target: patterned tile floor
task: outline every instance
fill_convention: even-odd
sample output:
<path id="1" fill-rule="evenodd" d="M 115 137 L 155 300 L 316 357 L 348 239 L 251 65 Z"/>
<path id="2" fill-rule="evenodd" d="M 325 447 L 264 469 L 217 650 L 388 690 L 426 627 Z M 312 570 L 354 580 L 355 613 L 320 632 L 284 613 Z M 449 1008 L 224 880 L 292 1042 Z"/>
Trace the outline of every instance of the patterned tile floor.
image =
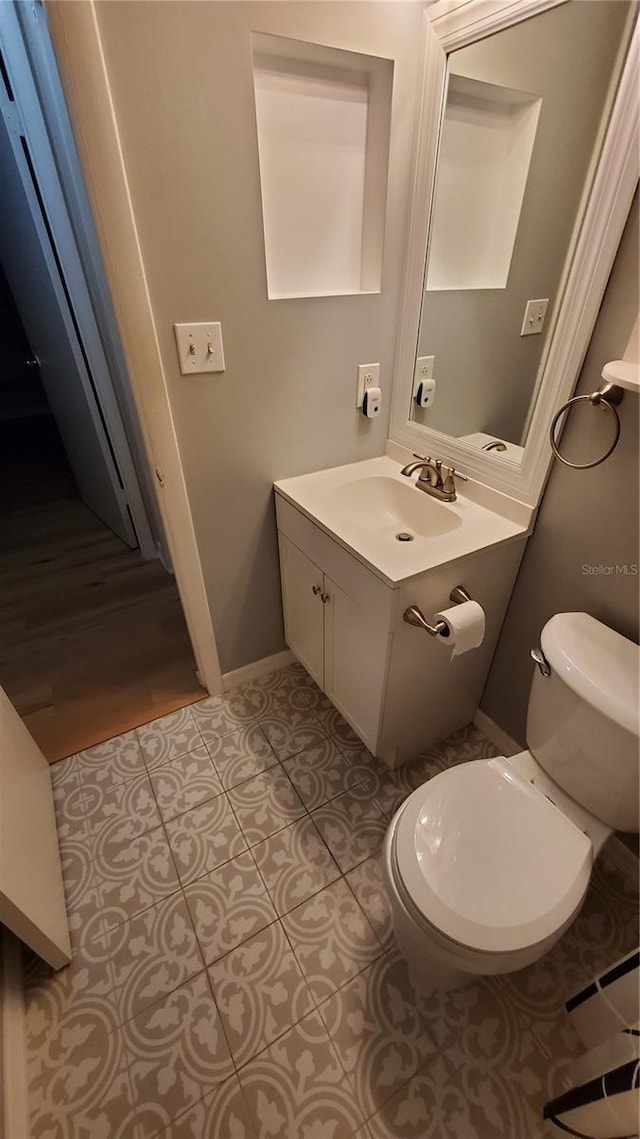
<path id="1" fill-rule="evenodd" d="M 450 764 L 496 753 L 472 726 L 395 774 L 375 762 L 301 668 L 294 665 L 226 696 L 203 701 L 54 765 L 52 774 L 74 951 L 73 963 L 56 975 L 27 954 L 26 987 L 32 1139 L 476 1139 L 542 1139 L 541 1103 L 565 1086 L 565 1068 L 580 1048 L 561 1011 L 564 996 L 637 943 L 637 896 L 604 861 L 597 868 L 585 907 L 571 930 L 542 962 L 511 977 L 481 980 L 456 993 L 417 999 L 393 940 L 378 857 L 388 820 L 405 794 Z"/>

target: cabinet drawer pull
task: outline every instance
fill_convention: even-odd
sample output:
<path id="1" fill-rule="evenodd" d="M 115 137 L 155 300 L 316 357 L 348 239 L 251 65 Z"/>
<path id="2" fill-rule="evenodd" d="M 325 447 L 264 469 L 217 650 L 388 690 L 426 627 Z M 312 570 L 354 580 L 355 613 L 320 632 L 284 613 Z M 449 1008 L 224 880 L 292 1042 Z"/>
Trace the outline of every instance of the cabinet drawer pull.
<path id="1" fill-rule="evenodd" d="M 330 595 L 327 593 L 321 593 L 320 596 L 323 604 L 326 604 L 330 599 Z"/>
<path id="2" fill-rule="evenodd" d="M 322 596 L 321 589 L 321 587 L 317 585 L 313 585 L 312 590 L 313 594 L 317 596 L 318 595 Z"/>

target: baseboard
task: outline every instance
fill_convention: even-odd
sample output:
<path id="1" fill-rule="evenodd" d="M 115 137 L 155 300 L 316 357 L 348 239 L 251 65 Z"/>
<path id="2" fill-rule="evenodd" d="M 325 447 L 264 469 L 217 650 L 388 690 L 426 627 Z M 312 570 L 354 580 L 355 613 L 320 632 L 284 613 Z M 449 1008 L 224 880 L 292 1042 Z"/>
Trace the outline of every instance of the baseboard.
<path id="1" fill-rule="evenodd" d="M 478 729 L 499 749 L 500 753 L 506 757 L 517 754 L 523 750 L 523 746 L 519 744 L 492 719 L 479 708 L 474 717 L 473 722 Z"/>
<path id="2" fill-rule="evenodd" d="M 616 835 L 612 835 L 604 845 L 600 856 L 616 869 L 628 880 L 637 887 L 639 879 L 640 867 L 640 860 Z M 500 751 L 505 756 L 515 755 L 524 749 L 514 740 L 482 710 L 478 709 L 474 717 L 474 724 Z"/>
<path id="3" fill-rule="evenodd" d="M 3 1135 L 17 1139 L 29 1139 L 30 1133 L 28 1105 L 28 1088 L 26 1054 L 25 1014 L 23 992 L 22 961 L 20 943 L 6 928 L 0 930 L 0 951 L 1 955 L 0 984 L 0 1063 L 2 1086 L 1 1094 Z"/>
<path id="4" fill-rule="evenodd" d="M 240 668 L 224 674 L 222 678 L 224 692 L 230 690 L 248 682 L 259 678 L 293 663 L 295 659 L 294 654 L 289 650 L 283 651 L 261 659 Z"/>

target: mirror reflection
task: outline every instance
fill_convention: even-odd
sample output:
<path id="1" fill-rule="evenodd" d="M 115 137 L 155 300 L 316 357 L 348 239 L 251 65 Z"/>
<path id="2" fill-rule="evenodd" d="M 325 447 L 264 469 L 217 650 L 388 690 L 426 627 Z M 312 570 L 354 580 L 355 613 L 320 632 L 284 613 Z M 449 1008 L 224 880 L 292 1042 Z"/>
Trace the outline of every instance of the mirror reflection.
<path id="1" fill-rule="evenodd" d="M 441 138 L 412 395 L 411 419 L 519 463 L 581 204 L 600 139 L 600 129 L 622 46 L 630 5 L 624 0 L 572 0 L 449 55 L 447 97 Z"/>

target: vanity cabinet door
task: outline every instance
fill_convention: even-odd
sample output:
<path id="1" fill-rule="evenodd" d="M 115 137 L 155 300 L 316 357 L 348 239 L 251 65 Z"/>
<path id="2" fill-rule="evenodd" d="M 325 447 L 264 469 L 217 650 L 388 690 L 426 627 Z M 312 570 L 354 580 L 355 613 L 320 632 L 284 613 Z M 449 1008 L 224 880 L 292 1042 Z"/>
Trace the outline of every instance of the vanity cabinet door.
<path id="1" fill-rule="evenodd" d="M 324 635 L 323 572 L 304 554 L 280 533 L 280 555 L 282 574 L 285 633 L 287 643 L 295 655 L 322 689 L 324 685 Z"/>
<path id="2" fill-rule="evenodd" d="M 376 751 L 379 723 L 383 706 L 389 639 L 388 630 L 374 621 L 370 610 L 364 609 L 342 589 L 325 576 L 325 679 L 324 692 L 350 723 L 372 752 Z"/>

